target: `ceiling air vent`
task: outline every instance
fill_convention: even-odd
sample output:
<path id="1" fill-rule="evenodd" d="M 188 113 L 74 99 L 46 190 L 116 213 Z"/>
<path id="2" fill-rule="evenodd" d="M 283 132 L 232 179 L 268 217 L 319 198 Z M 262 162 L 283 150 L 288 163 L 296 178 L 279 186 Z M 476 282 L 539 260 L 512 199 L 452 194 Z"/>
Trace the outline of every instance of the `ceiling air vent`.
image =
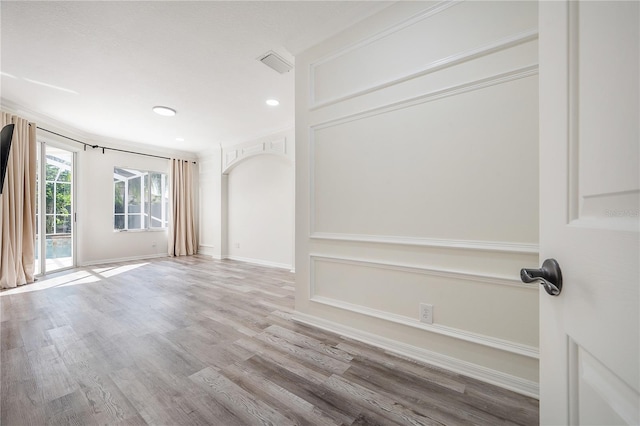
<path id="1" fill-rule="evenodd" d="M 273 51 L 269 51 L 257 59 L 269 67 L 281 74 L 288 72 L 293 69 L 293 65 L 288 62 L 280 56 Z"/>

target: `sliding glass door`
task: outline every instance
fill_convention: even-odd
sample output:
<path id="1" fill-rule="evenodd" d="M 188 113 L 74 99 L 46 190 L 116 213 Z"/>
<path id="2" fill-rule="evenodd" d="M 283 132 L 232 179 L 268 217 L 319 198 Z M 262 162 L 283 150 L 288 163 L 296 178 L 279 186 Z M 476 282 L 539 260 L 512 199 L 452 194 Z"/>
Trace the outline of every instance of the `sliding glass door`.
<path id="1" fill-rule="evenodd" d="M 75 266 L 74 234 L 75 230 L 74 197 L 75 153 L 71 151 L 44 143 L 38 143 L 37 201 L 36 274 L 42 274 Z"/>

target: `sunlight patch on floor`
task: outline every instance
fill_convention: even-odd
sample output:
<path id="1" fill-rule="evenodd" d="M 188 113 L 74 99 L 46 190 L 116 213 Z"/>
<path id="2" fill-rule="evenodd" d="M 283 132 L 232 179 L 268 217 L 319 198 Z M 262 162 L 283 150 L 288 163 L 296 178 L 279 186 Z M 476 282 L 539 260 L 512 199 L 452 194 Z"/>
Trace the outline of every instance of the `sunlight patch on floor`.
<path id="1" fill-rule="evenodd" d="M 56 287 L 64 287 L 98 282 L 105 278 L 109 278 L 138 268 L 150 264 L 147 262 L 132 264 L 116 267 L 106 267 L 69 271 L 68 273 L 60 272 L 51 277 L 39 277 L 36 282 L 0 292 L 0 297 L 48 289 Z"/>

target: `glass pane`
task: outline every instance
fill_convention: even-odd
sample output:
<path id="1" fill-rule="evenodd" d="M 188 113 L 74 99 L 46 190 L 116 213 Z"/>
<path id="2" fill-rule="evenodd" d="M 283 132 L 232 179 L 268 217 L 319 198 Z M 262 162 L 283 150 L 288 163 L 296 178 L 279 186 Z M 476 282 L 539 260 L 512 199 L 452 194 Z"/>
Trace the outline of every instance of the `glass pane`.
<path id="1" fill-rule="evenodd" d="M 58 175 L 59 169 L 56 165 L 47 164 L 46 167 L 46 180 L 49 181 L 55 181 Z M 51 160 L 50 156 L 47 156 L 48 161 Z"/>
<path id="2" fill-rule="evenodd" d="M 46 242 L 46 258 L 50 259 L 71 258 L 71 237 L 62 235 L 53 235 L 47 237 Z M 71 266 L 69 265 L 62 265 L 65 266 Z"/>
<path id="3" fill-rule="evenodd" d="M 40 171 L 41 159 L 40 161 L 41 150 L 41 143 L 36 144 L 37 149 L 36 162 L 36 198 L 35 202 L 36 214 L 36 227 L 35 250 L 35 275 L 41 274 L 40 249 L 41 251 L 40 226 L 40 217 L 39 213 L 40 199 L 40 179 L 41 175 Z"/>
<path id="4" fill-rule="evenodd" d="M 48 234 L 53 234 L 55 230 L 54 223 L 55 223 L 53 215 L 46 215 L 46 229 L 45 233 Z"/>
<path id="5" fill-rule="evenodd" d="M 163 218 L 162 218 L 164 225 L 164 227 L 167 227 L 168 225 L 169 216 L 170 214 L 168 197 L 165 200 L 165 214 Z"/>
<path id="6" fill-rule="evenodd" d="M 56 214 L 71 214 L 71 185 L 67 183 L 56 183 Z"/>
<path id="7" fill-rule="evenodd" d="M 138 177 L 128 180 L 128 213 L 141 213 L 141 203 L 142 199 L 141 194 L 141 177 Z"/>
<path id="8" fill-rule="evenodd" d="M 150 195 L 149 184 L 149 173 L 145 172 L 143 179 L 144 206 L 143 213 L 143 220 L 144 222 L 142 226 L 145 230 L 149 228 L 149 219 L 150 203 L 149 199 Z"/>
<path id="9" fill-rule="evenodd" d="M 58 181 L 61 182 L 71 182 L 71 174 L 69 170 L 63 170 L 65 171 L 61 171 L 58 176 Z"/>
<path id="10" fill-rule="evenodd" d="M 69 215 L 56 215 L 56 233 L 59 234 L 64 234 L 71 233 L 71 216 Z"/>
<path id="11" fill-rule="evenodd" d="M 53 214 L 54 212 L 55 188 L 55 184 L 52 182 L 46 182 L 46 201 L 45 199 L 46 213 L 49 214 Z"/>
<path id="12" fill-rule="evenodd" d="M 124 215 L 120 214 L 116 214 L 114 217 L 114 229 L 119 230 L 125 229 L 125 219 Z"/>
<path id="13" fill-rule="evenodd" d="M 162 203 L 158 201 L 156 202 L 152 202 L 151 207 L 151 227 L 157 228 L 162 227 L 163 227 L 162 214 Z"/>
<path id="14" fill-rule="evenodd" d="M 124 206 L 125 182 L 121 181 L 114 181 L 114 213 L 124 213 Z"/>
<path id="15" fill-rule="evenodd" d="M 151 190 L 152 201 L 156 201 L 161 198 L 162 194 L 162 173 L 153 173 L 152 171 L 151 176 L 150 190 Z"/>
<path id="16" fill-rule="evenodd" d="M 68 267 L 73 266 L 73 251 L 71 234 L 73 230 L 72 194 L 73 168 L 73 153 L 63 149 L 48 145 L 41 145 L 44 150 L 45 170 L 44 195 L 42 193 L 43 209 L 46 214 L 43 225 L 41 240 L 44 246 L 45 255 L 43 272 L 49 272 Z"/>
<path id="17" fill-rule="evenodd" d="M 140 215 L 129 215 L 128 218 L 128 229 L 140 229 L 141 225 Z"/>
<path id="18" fill-rule="evenodd" d="M 145 173 L 143 177 L 144 177 L 144 189 L 143 187 L 144 193 L 144 200 L 147 204 L 149 200 L 149 174 L 147 173 Z"/>

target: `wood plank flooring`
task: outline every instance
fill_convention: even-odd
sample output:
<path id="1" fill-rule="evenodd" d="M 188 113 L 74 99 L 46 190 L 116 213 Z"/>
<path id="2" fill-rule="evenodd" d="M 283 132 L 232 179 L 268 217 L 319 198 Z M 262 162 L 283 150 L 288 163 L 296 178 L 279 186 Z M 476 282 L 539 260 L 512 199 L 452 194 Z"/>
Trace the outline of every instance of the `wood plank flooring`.
<path id="1" fill-rule="evenodd" d="M 292 322 L 294 275 L 286 271 L 230 261 L 216 261 L 201 255 L 87 267 L 56 274 L 19 289 L 0 292 L 1 425 L 399 425 L 463 425 L 538 424 L 538 401 L 440 369 L 424 365 L 333 334 Z"/>

